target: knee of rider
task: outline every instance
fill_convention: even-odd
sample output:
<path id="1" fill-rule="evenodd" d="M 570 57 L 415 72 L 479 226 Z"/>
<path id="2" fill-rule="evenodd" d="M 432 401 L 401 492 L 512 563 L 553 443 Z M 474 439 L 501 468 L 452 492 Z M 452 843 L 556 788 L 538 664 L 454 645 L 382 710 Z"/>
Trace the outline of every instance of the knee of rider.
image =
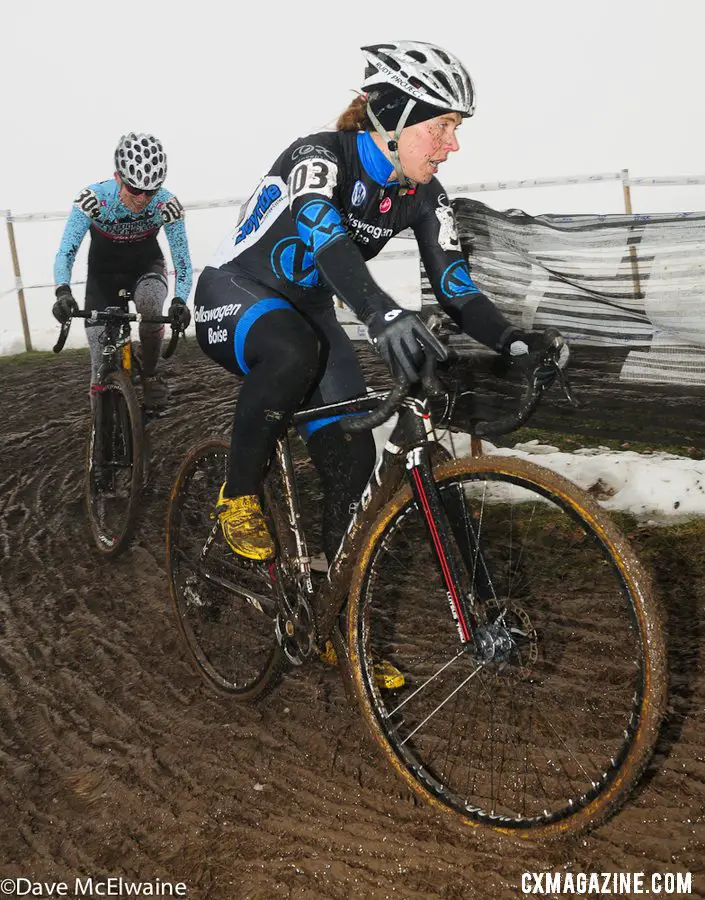
<path id="1" fill-rule="evenodd" d="M 164 324 L 154 324 L 140 323 L 139 330 L 140 339 L 143 341 L 154 341 L 159 340 L 163 337 L 165 328 Z"/>
<path id="2" fill-rule="evenodd" d="M 161 311 L 168 292 L 168 282 L 163 275 L 155 273 L 149 273 L 138 280 L 133 291 L 133 301 L 138 312 L 144 315 L 159 315 Z"/>
<path id="3" fill-rule="evenodd" d="M 100 338 L 104 329 L 93 326 L 86 328 L 86 336 L 90 354 L 92 374 L 92 381 L 95 381 L 102 357 L 102 346 L 100 342 Z"/>
<path id="4" fill-rule="evenodd" d="M 333 422 L 313 432 L 307 442 L 309 452 L 324 482 L 325 487 L 335 493 L 339 491 L 350 492 L 357 500 L 373 470 L 376 459 L 376 447 L 373 435 L 370 431 L 356 432 L 346 432 L 339 422 Z"/>
<path id="5" fill-rule="evenodd" d="M 312 381 L 318 370 L 319 343 L 314 331 L 304 322 L 300 321 L 283 336 L 273 341 L 271 347 L 267 349 L 270 357 L 281 371 L 288 373 L 293 377 L 297 376 L 308 384 Z"/>

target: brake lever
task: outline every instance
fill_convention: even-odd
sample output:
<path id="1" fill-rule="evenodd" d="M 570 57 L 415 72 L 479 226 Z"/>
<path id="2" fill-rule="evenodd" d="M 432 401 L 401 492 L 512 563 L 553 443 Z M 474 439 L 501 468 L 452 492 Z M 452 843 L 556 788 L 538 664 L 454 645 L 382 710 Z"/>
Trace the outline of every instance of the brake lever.
<path id="1" fill-rule="evenodd" d="M 555 364 L 557 371 L 557 375 L 564 395 L 571 405 L 575 408 L 580 409 L 584 407 L 584 404 L 578 400 L 573 391 L 565 371 L 558 366 L 556 362 Z"/>
<path id="2" fill-rule="evenodd" d="M 436 398 L 446 394 L 444 387 L 438 378 L 436 372 L 436 359 L 429 353 L 426 357 L 423 367 L 421 377 L 422 387 L 429 398 Z"/>

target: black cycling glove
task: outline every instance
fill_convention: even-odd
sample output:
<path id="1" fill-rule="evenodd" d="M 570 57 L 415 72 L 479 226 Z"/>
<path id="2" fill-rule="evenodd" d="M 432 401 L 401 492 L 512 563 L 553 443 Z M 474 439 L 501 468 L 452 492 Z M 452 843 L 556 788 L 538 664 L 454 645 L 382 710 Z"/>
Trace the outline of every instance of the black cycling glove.
<path id="1" fill-rule="evenodd" d="M 414 312 L 400 308 L 394 308 L 384 312 L 375 312 L 366 320 L 369 336 L 374 347 L 387 364 L 393 376 L 403 375 L 410 384 L 420 381 L 427 370 L 429 360 L 443 361 L 447 359 L 447 350 L 428 329 Z"/>
<path id="2" fill-rule="evenodd" d="M 72 315 L 78 312 L 79 308 L 69 286 L 64 284 L 56 287 L 56 300 L 53 305 L 52 312 L 55 317 L 62 325 L 69 321 Z"/>
<path id="3" fill-rule="evenodd" d="M 191 319 L 191 314 L 189 309 L 184 300 L 178 297 L 174 297 L 168 311 L 168 315 L 171 321 L 172 326 L 183 332 L 189 326 Z"/>
<path id="4" fill-rule="evenodd" d="M 550 328 L 543 332 L 534 331 L 526 332 L 515 330 L 510 333 L 504 343 L 502 353 L 512 362 L 521 362 L 525 360 L 531 365 L 537 366 L 536 376 L 538 383 L 547 388 L 555 378 L 556 372 L 555 364 L 561 370 L 567 365 L 569 357 L 569 347 L 563 336 L 557 329 Z M 555 365 L 548 362 L 541 364 L 548 360 L 552 360 Z"/>

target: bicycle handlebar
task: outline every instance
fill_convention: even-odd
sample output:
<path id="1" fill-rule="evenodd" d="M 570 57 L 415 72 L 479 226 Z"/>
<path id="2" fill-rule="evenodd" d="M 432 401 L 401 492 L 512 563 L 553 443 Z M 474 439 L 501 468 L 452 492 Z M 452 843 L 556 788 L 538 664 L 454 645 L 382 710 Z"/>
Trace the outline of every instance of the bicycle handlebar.
<path id="1" fill-rule="evenodd" d="M 473 428 L 473 433 L 478 436 L 497 436 L 509 433 L 521 427 L 534 413 L 545 391 L 557 377 L 565 396 L 574 408 L 580 405 L 573 393 L 564 370 L 558 362 L 563 349 L 567 350 L 566 342 L 555 329 L 547 329 L 545 335 L 552 339 L 550 344 L 538 359 L 534 354 L 519 357 L 515 360 L 503 361 L 504 365 L 519 371 L 525 383 L 524 389 L 517 412 L 508 414 L 492 421 L 484 420 L 478 421 Z"/>
<path id="2" fill-rule="evenodd" d="M 378 407 L 370 412 L 349 418 L 340 419 L 340 425 L 344 431 L 357 432 L 378 427 L 383 424 L 396 413 L 408 394 L 410 385 L 406 380 L 398 380 L 385 399 L 381 401 Z"/>
<path id="3" fill-rule="evenodd" d="M 557 359 L 565 343 L 556 331 L 556 340 L 538 359 L 532 354 L 508 361 L 489 351 L 474 351 L 461 357 L 449 348 L 447 363 L 470 360 L 471 367 L 474 371 L 493 372 L 498 375 L 498 366 L 520 372 L 525 384 L 518 410 L 494 420 L 482 420 L 475 423 L 473 433 L 478 436 L 496 436 L 509 433 L 521 427 L 535 411 L 545 391 L 557 378 L 566 397 L 573 406 L 579 406 L 565 374 Z M 410 384 L 404 380 L 396 380 L 394 386 L 388 395 L 374 411 L 363 415 L 341 420 L 341 427 L 347 431 L 355 432 L 380 426 L 397 412 L 409 392 Z M 430 395 L 434 394 L 435 376 L 432 369 L 422 381 L 425 392 Z"/>
<path id="4" fill-rule="evenodd" d="M 58 339 L 53 348 L 53 353 L 59 353 L 63 348 L 68 336 L 71 324 L 71 319 L 78 318 L 89 320 L 96 323 L 109 321 L 118 322 L 136 322 L 148 324 L 172 324 L 169 316 L 144 316 L 138 313 L 132 313 L 117 309 L 108 309 L 103 311 L 94 310 L 90 312 L 79 310 L 72 314 L 66 322 L 62 323 Z M 169 358 L 175 350 L 181 331 L 172 325 L 171 339 L 162 354 L 163 358 Z"/>

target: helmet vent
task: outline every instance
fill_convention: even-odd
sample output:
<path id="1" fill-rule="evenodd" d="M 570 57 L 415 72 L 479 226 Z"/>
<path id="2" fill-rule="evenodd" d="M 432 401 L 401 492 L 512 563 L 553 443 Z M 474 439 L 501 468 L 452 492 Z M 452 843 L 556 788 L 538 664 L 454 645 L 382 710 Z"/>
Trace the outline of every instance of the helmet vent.
<path id="1" fill-rule="evenodd" d="M 444 111 L 455 111 L 464 116 L 471 116 L 474 111 L 474 87 L 469 74 L 460 61 L 452 54 L 442 48 L 427 43 L 415 41 L 400 41 L 369 45 L 362 47 L 367 63 L 362 90 L 369 93 L 370 89 L 378 89 L 385 85 L 390 85 L 416 99 L 430 104 Z"/>
<path id="2" fill-rule="evenodd" d="M 161 142 L 151 134 L 139 134 L 132 132 L 122 136 L 115 151 L 115 166 L 119 176 L 133 187 L 145 189 L 152 189 L 161 185 L 166 178 L 167 168 L 167 160 Z"/>

